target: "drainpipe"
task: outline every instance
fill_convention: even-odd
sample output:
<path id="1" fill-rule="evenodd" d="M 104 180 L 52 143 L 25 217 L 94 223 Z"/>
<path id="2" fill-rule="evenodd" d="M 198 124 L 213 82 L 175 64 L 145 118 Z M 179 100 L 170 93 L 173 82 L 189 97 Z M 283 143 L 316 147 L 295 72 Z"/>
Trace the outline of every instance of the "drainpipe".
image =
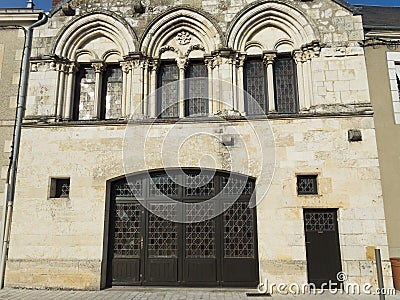
<path id="1" fill-rule="evenodd" d="M 3 236 L 0 254 L 1 254 L 0 271 L 0 288 L 4 288 L 4 281 L 6 262 L 10 237 L 12 215 L 15 192 L 15 188 L 17 172 L 18 161 L 20 146 L 22 122 L 25 114 L 29 74 L 31 49 L 32 45 L 33 32 L 33 28 L 37 27 L 46 23 L 48 19 L 48 17 L 44 12 L 42 18 L 30 26 L 26 30 L 24 27 L 25 35 L 25 43 L 23 61 L 23 68 L 21 78 L 21 87 L 17 112 L 12 149 L 12 157 L 9 171 L 7 191 L 5 202 L 3 209 L 4 210 L 2 224 L 2 231 L 1 233 Z"/>

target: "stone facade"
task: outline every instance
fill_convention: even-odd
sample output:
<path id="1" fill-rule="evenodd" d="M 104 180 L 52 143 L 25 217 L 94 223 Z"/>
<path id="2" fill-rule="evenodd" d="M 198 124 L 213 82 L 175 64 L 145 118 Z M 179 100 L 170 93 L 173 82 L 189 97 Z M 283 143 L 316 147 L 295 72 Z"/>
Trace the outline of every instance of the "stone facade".
<path id="1" fill-rule="evenodd" d="M 35 11 L 26 9 L 0 9 L 0 100 L 0 143 L 1 147 L 0 164 L 1 169 L 0 188 L 0 211 L 3 216 L 3 210 L 10 159 L 12 148 L 12 143 L 19 88 L 21 71 L 21 65 L 24 43 L 24 35 L 23 26 L 28 26 L 38 19 L 39 11 Z"/>
<path id="2" fill-rule="evenodd" d="M 256 178 L 257 220 L 259 267 L 259 279 L 288 283 L 307 283 L 307 262 L 303 215 L 303 208 L 338 208 L 338 216 L 341 263 L 351 282 L 376 284 L 373 249 L 380 248 L 384 259 L 386 287 L 391 286 L 388 246 L 373 115 L 368 88 L 364 51 L 360 44 L 363 39 L 362 19 L 351 6 L 342 1 L 323 0 L 319 1 L 271 0 L 257 1 L 111 1 L 73 0 L 56 6 L 48 23 L 36 30 L 32 55 L 27 114 L 23 132 L 16 198 L 5 284 L 11 287 L 97 289 L 106 287 L 109 216 L 109 190 L 111 181 L 128 173 L 171 167 L 203 167 L 245 174 Z M 204 60 L 210 82 L 208 86 L 209 104 L 208 116 L 186 120 L 156 118 L 159 114 L 156 91 L 160 66 L 167 62 L 175 62 L 179 70 L 179 79 L 185 77 L 188 61 Z M 253 57 L 262 58 L 267 76 L 268 120 L 260 116 L 248 116 L 244 93 L 244 63 Z M 274 101 L 274 58 L 289 54 L 295 63 L 297 76 L 298 112 L 282 113 Z M 108 65 L 120 65 L 123 72 L 120 118 L 107 120 L 101 112 L 101 74 Z M 94 103 L 85 120 L 76 115 L 77 72 L 83 65 L 94 70 L 93 88 L 86 96 Z M 303 196 L 297 195 L 296 178 L 298 174 L 318 174 L 318 194 Z M 69 198 L 50 198 L 50 178 L 71 178 Z M 130 162 L 128 170 L 123 159 L 126 136 L 133 132 Z M 348 132 L 353 128 L 362 132 L 362 141 L 348 142 Z M 214 136 L 235 135 L 234 145 L 224 144 Z M 184 119 L 184 101 L 180 101 L 177 117 Z M 163 161 L 163 156 L 179 158 L 175 165 Z M 178 87 L 181 98 L 186 87 L 181 83 Z M 168 132 L 177 132 L 165 143 Z M 250 127 L 262 135 L 252 135 Z M 184 135 L 195 131 L 204 135 Z M 135 117 L 128 125 L 127 119 L 130 115 Z M 177 143 L 179 152 L 171 150 Z"/>

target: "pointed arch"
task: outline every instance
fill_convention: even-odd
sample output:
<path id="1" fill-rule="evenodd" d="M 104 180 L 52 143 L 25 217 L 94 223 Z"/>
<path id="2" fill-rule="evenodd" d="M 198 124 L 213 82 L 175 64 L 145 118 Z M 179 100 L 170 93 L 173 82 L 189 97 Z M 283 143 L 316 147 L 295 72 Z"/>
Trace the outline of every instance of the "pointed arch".
<path id="1" fill-rule="evenodd" d="M 201 43 L 200 48 L 204 48 L 204 53 L 210 53 L 220 47 L 224 42 L 224 37 L 215 21 L 204 13 L 185 7 L 174 7 L 174 8 L 164 13 L 151 22 L 144 32 L 140 47 L 141 52 L 148 56 L 154 57 L 158 57 L 164 46 L 175 36 L 184 31 L 188 32 Z"/>
<path id="2" fill-rule="evenodd" d="M 267 28 L 273 28 L 282 32 L 282 34 L 286 35 L 295 48 L 299 48 L 303 45 L 319 39 L 319 34 L 314 23 L 307 18 L 305 14 L 290 4 L 279 0 L 264 2 L 257 1 L 238 14 L 232 22 L 227 32 L 227 46 L 240 51 L 245 51 L 247 43 L 251 42 L 251 38 L 257 33 Z"/>
<path id="3" fill-rule="evenodd" d="M 99 37 L 106 37 L 114 43 L 122 56 L 127 55 L 128 53 L 136 51 L 137 38 L 136 35 L 130 27 L 125 21 L 116 16 L 109 14 L 95 12 L 74 20 L 64 27 L 56 38 L 52 53 L 60 57 L 74 60 L 78 49 L 83 45 L 89 41 Z"/>

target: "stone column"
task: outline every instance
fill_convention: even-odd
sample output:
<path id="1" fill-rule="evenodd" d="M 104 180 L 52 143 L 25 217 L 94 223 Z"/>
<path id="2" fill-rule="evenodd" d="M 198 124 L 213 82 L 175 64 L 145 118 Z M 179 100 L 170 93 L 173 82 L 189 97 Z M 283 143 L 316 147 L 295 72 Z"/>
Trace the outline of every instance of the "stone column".
<path id="1" fill-rule="evenodd" d="M 102 102 L 102 75 L 105 69 L 105 66 L 103 62 L 96 62 L 91 64 L 95 72 L 95 104 L 93 114 L 98 119 L 100 119 L 100 115 Z"/>
<path id="2" fill-rule="evenodd" d="M 157 86 L 157 77 L 158 61 L 156 60 L 152 60 L 149 64 L 150 80 L 149 101 L 149 111 L 150 117 L 154 117 L 153 118 L 157 117 L 157 96 L 156 92 Z"/>
<path id="3" fill-rule="evenodd" d="M 72 119 L 72 109 L 75 86 L 74 82 L 77 70 L 78 70 L 76 63 L 72 63 L 67 66 L 66 65 L 67 79 L 66 95 L 65 97 L 63 113 L 64 111 L 64 119 L 68 120 Z"/>
<path id="4" fill-rule="evenodd" d="M 149 77 L 149 64 L 148 60 L 143 60 L 141 67 L 143 81 L 142 90 L 142 106 L 143 104 L 142 111 L 144 116 L 149 116 L 149 97 L 148 99 L 149 93 L 149 83 L 148 85 Z"/>
<path id="5" fill-rule="evenodd" d="M 268 99 L 268 108 L 269 112 L 274 112 L 276 111 L 275 106 L 275 102 L 274 83 L 273 64 L 276 57 L 276 52 L 266 52 L 268 53 L 264 53 L 263 59 L 265 66 L 266 64 L 267 72 L 267 79 Z"/>
<path id="6" fill-rule="evenodd" d="M 221 59 L 218 55 L 216 56 L 210 56 L 205 58 L 205 63 L 207 64 L 209 77 L 209 96 L 210 100 L 209 105 L 209 113 L 211 114 L 215 114 L 220 109 L 221 105 L 221 99 L 219 93 L 219 66 L 221 63 Z"/>
<path id="7" fill-rule="evenodd" d="M 230 66 L 232 77 L 232 83 L 231 81 L 232 87 L 232 109 L 234 110 L 238 110 L 238 101 L 237 78 L 237 61 L 236 57 L 232 55 L 231 59 L 230 57 L 228 61 L 228 62 Z"/>
<path id="8" fill-rule="evenodd" d="M 241 54 L 238 58 L 237 69 L 238 73 L 237 80 L 238 100 L 238 104 L 237 108 L 239 112 L 244 113 L 245 113 L 245 109 L 244 88 L 244 66 L 246 58 L 246 54 Z"/>
<path id="9" fill-rule="evenodd" d="M 124 61 L 126 62 L 121 62 L 121 66 L 123 73 L 122 72 L 123 77 L 123 81 L 122 85 L 123 89 L 122 91 L 121 108 L 121 117 L 125 117 L 124 118 L 128 115 L 129 115 L 129 111 L 127 107 L 130 100 L 129 98 L 130 86 L 130 79 L 129 77 L 131 69 L 130 62 L 128 61 Z"/>
<path id="10" fill-rule="evenodd" d="M 177 65 L 179 69 L 179 93 L 178 97 L 179 105 L 178 103 L 179 111 L 179 117 L 184 119 L 185 115 L 185 80 L 184 82 L 185 77 L 185 73 L 188 62 L 188 59 L 185 57 L 181 58 L 176 58 Z"/>
<path id="11" fill-rule="evenodd" d="M 131 61 L 131 70 L 129 82 L 128 87 L 129 87 L 128 100 L 128 106 L 127 108 L 128 112 L 128 116 L 132 114 L 142 114 L 143 112 L 142 104 L 141 100 L 143 96 L 143 91 L 142 87 L 143 85 L 142 70 L 140 66 L 140 59 L 138 58 Z"/>
<path id="12" fill-rule="evenodd" d="M 64 105 L 65 87 L 67 70 L 67 66 L 65 63 L 61 62 L 57 63 L 58 77 L 58 83 L 56 93 L 57 91 L 57 99 L 56 116 L 56 120 L 60 121 L 61 120 L 63 119 L 63 107 Z"/>
<path id="13" fill-rule="evenodd" d="M 304 61 L 304 53 L 300 50 L 296 50 L 293 54 L 294 59 L 296 63 L 297 81 L 298 87 L 299 107 L 300 110 L 307 108 L 305 100 L 305 90 L 304 85 L 305 79 L 303 69 L 304 69 L 303 65 Z"/>

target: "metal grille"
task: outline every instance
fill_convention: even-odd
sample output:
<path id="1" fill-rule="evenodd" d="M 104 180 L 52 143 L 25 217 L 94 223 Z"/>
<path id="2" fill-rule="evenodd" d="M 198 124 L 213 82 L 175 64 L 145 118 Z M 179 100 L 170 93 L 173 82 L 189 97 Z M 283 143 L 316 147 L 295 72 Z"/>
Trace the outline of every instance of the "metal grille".
<path id="1" fill-rule="evenodd" d="M 97 117 L 95 113 L 95 72 L 93 68 L 87 67 L 83 67 L 80 71 L 78 78 L 79 82 L 79 88 L 78 86 L 79 91 L 78 108 L 78 120 L 87 120 L 92 119 Z"/>
<path id="2" fill-rule="evenodd" d="M 297 88 L 295 63 L 292 58 L 276 58 L 274 65 L 275 96 L 276 108 L 277 112 L 284 113 L 297 113 L 298 111 Z"/>
<path id="3" fill-rule="evenodd" d="M 190 175 L 185 176 L 186 180 L 186 195 L 189 196 L 208 196 L 214 193 L 214 177 L 210 175 L 194 175 L 190 174 Z"/>
<path id="4" fill-rule="evenodd" d="M 118 197 L 139 197 L 143 196 L 143 187 L 142 180 L 135 180 L 137 181 L 127 183 L 127 182 L 119 184 L 117 184 L 115 188 L 117 198 Z"/>
<path id="5" fill-rule="evenodd" d="M 250 195 L 253 193 L 254 187 L 254 183 L 250 181 L 243 179 L 234 178 L 230 177 L 223 177 L 222 180 L 222 193 L 225 195 Z"/>
<path id="6" fill-rule="evenodd" d="M 247 110 L 248 114 L 261 114 L 267 111 L 266 81 L 265 65 L 262 60 L 248 60 L 245 64 L 245 90 L 252 97 L 247 96 Z"/>
<path id="7" fill-rule="evenodd" d="M 177 178 L 176 177 L 172 178 L 170 177 L 166 174 L 162 174 L 160 175 L 153 175 L 150 180 L 150 195 L 156 196 L 160 196 L 164 195 L 169 196 L 177 196 L 178 194 L 178 189 L 179 185 L 175 182 L 177 182 Z"/>
<path id="8" fill-rule="evenodd" d="M 53 190 L 55 187 L 52 197 L 59 198 L 68 198 L 70 193 L 70 179 L 66 179 L 52 179 Z"/>
<path id="9" fill-rule="evenodd" d="M 308 232 L 317 232 L 321 233 L 326 232 L 330 232 L 335 231 L 335 218 L 336 214 L 333 212 L 306 212 L 304 213 L 305 223 L 305 230 Z"/>
<path id="10" fill-rule="evenodd" d="M 160 111 L 159 114 L 161 118 L 175 117 L 179 117 L 178 108 L 178 101 L 179 97 L 178 93 L 179 89 L 179 71 L 177 66 L 174 62 L 169 64 L 163 64 L 160 68 L 158 75 L 158 83 L 159 87 L 158 94 L 159 107 Z"/>
<path id="11" fill-rule="evenodd" d="M 315 175 L 298 175 L 297 178 L 297 184 L 298 194 L 301 195 L 305 195 L 316 194 L 318 193 L 317 188 L 317 176 Z"/>
<path id="12" fill-rule="evenodd" d="M 224 258 L 254 257 L 254 222 L 252 209 L 248 207 L 248 203 L 240 202 L 236 202 L 232 204 L 226 203 L 224 205 L 225 212 L 224 213 Z"/>
<path id="13" fill-rule="evenodd" d="M 142 220 L 142 216 L 140 204 L 136 203 L 116 203 L 115 219 L 114 248 L 114 258 L 140 257 L 141 246 L 140 239 L 140 226 Z"/>
<path id="14" fill-rule="evenodd" d="M 177 257 L 178 241 L 178 224 L 165 219 L 176 219 L 177 213 L 176 204 L 151 204 L 150 209 L 151 211 L 162 215 L 165 218 L 161 218 L 151 213 L 149 214 L 148 225 L 148 257 Z"/>
<path id="15" fill-rule="evenodd" d="M 209 101 L 208 96 L 208 71 L 206 66 L 203 61 L 203 63 L 191 63 L 188 68 L 187 75 L 188 78 L 192 78 L 192 80 L 187 81 L 186 92 L 187 90 L 187 98 L 185 102 L 186 106 L 186 112 L 185 112 L 187 116 L 204 116 L 208 114 L 208 105 Z"/>
<path id="16" fill-rule="evenodd" d="M 121 67 L 111 66 L 106 69 L 104 76 L 105 87 L 106 91 L 104 96 L 105 114 L 105 119 L 115 119 L 121 117 L 122 113 L 122 72 Z"/>
<path id="17" fill-rule="evenodd" d="M 199 222 L 186 224 L 186 234 L 185 238 L 186 246 L 186 258 L 200 258 L 209 257 L 207 258 L 215 257 L 215 220 L 210 219 L 213 215 L 214 211 L 214 207 L 212 203 L 202 203 L 200 204 L 194 204 L 188 205 L 186 212 L 187 220 L 195 220 L 197 219 L 202 220 L 206 219 L 206 221 Z"/>

